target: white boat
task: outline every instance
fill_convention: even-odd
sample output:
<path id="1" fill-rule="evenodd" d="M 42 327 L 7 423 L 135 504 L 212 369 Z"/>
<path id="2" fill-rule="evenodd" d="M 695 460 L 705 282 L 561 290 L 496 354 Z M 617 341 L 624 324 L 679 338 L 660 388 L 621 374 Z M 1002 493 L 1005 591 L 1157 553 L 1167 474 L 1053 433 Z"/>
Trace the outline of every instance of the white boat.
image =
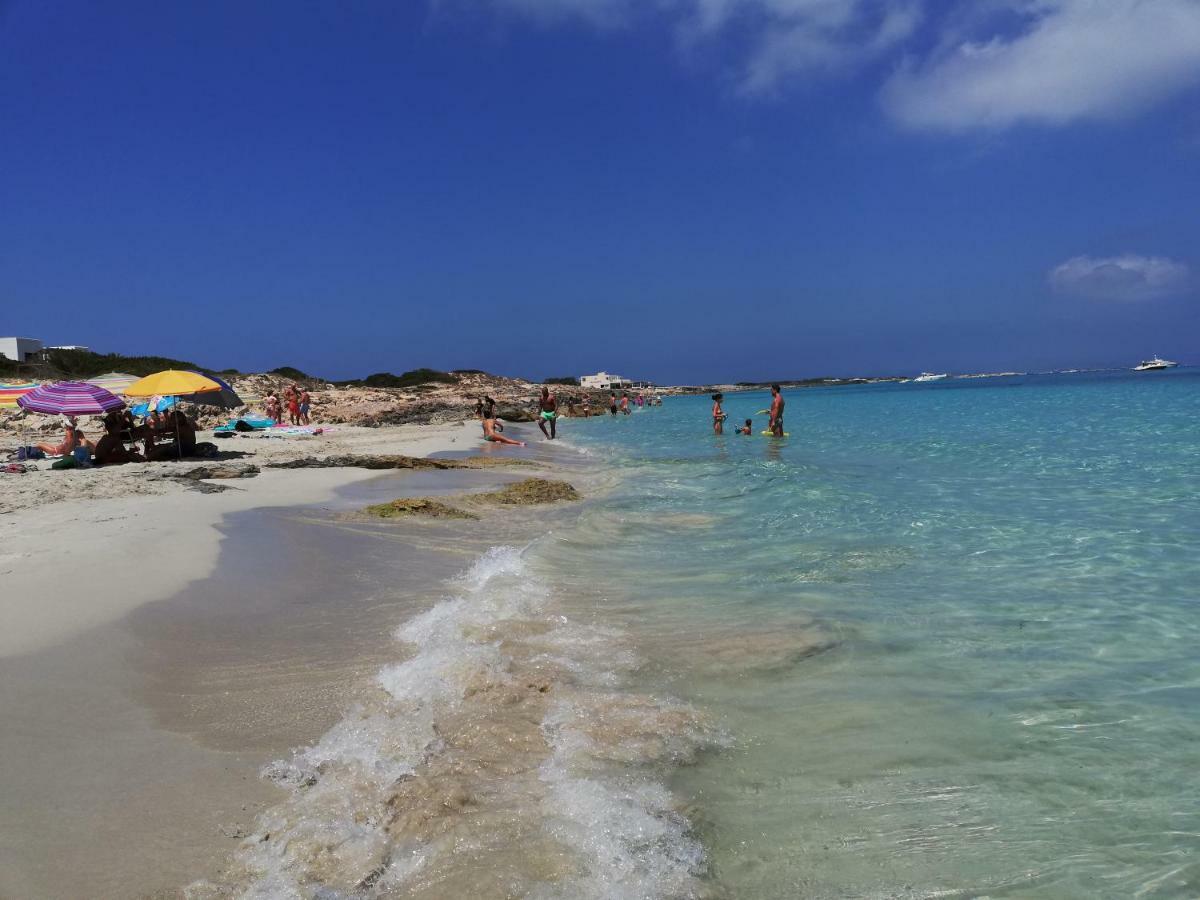
<path id="1" fill-rule="evenodd" d="M 1167 360 L 1157 357 L 1152 359 L 1143 361 L 1132 370 L 1135 371 L 1150 371 L 1168 369 L 1178 366 L 1177 362 Z"/>
<path id="2" fill-rule="evenodd" d="M 948 374 L 945 373 L 939 374 L 924 372 L 914 378 L 912 382 L 931 382 L 947 378 Z"/>

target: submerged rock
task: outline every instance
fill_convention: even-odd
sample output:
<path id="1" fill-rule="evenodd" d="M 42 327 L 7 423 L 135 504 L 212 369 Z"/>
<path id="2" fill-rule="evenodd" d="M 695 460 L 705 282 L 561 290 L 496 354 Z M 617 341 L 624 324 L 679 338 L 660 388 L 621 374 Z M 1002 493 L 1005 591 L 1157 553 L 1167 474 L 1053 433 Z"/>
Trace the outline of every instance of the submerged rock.
<path id="1" fill-rule="evenodd" d="M 447 505 L 428 498 L 402 498 L 385 503 L 368 506 L 362 512 L 367 515 L 385 519 L 417 515 L 436 518 L 479 519 L 476 515 Z"/>
<path id="2" fill-rule="evenodd" d="M 562 501 L 575 501 L 581 497 L 573 486 L 566 482 L 556 480 L 539 478 L 527 478 L 496 491 L 470 495 L 472 501 L 505 505 L 532 505 Z"/>

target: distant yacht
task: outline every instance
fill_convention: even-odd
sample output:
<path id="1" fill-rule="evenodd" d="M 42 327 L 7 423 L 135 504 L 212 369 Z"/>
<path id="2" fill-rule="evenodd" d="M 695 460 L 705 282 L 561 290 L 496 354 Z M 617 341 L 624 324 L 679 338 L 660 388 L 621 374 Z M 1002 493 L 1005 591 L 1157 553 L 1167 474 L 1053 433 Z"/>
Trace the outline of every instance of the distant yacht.
<path id="1" fill-rule="evenodd" d="M 1135 371 L 1148 371 L 1168 369 L 1178 366 L 1177 362 L 1167 360 L 1157 357 L 1147 361 L 1143 361 L 1132 370 Z"/>
<path id="2" fill-rule="evenodd" d="M 913 382 L 931 382 L 947 378 L 949 375 L 945 373 L 939 374 L 924 372 L 913 380 Z"/>

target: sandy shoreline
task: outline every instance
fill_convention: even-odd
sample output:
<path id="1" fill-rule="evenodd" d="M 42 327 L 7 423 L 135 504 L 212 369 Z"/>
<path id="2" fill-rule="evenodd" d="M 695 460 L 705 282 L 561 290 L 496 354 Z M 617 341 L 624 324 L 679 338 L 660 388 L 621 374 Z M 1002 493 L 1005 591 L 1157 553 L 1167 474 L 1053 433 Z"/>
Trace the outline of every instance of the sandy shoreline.
<path id="1" fill-rule="evenodd" d="M 225 861 L 263 809 L 280 800 L 280 788 L 260 776 L 261 766 L 316 738 L 339 717 L 370 675 L 397 652 L 391 630 L 414 610 L 436 598 L 435 587 L 492 542 L 487 526 L 464 538 L 455 523 L 433 532 L 441 538 L 397 541 L 386 533 L 365 541 L 359 524 L 338 522 L 343 511 L 393 497 L 489 489 L 520 477 L 504 470 L 385 473 L 357 468 L 264 470 L 256 477 L 230 481 L 222 493 L 199 493 L 173 480 L 138 478 L 133 466 L 104 471 L 31 473 L 3 483 L 42 477 L 51 489 L 73 476 L 94 494 L 44 502 L 0 517 L 3 632 L 0 638 L 0 780 L 10 787 L 0 799 L 0 897 L 178 897 L 193 878 L 220 878 Z M 250 462 L 350 453 L 423 454 L 481 449 L 477 423 L 347 430 L 319 441 L 261 440 Z M 26 503 L 34 481 L 21 481 L 20 491 L 4 495 Z M 557 447 L 525 454 L 544 461 Z"/>
<path id="2" fill-rule="evenodd" d="M 340 487 L 379 474 L 364 469 L 264 470 L 257 477 L 225 482 L 229 490 L 207 495 L 189 489 L 170 477 L 210 461 L 178 463 L 139 464 L 80 471 L 40 471 L 0 477 L 0 514 L 0 540 L 0 576 L 5 586 L 0 613 L 7 626 L 0 632 L 0 658 L 40 650 L 102 623 L 118 618 L 140 605 L 172 595 L 190 581 L 206 576 L 215 562 L 221 537 L 215 527 L 224 516 L 256 507 L 291 506 L 322 502 Z M 477 423 L 457 425 L 335 429 L 327 435 L 299 438 L 240 438 L 226 442 L 228 449 L 248 453 L 243 462 L 259 464 L 336 453 L 388 453 L 420 456 L 479 446 Z"/>

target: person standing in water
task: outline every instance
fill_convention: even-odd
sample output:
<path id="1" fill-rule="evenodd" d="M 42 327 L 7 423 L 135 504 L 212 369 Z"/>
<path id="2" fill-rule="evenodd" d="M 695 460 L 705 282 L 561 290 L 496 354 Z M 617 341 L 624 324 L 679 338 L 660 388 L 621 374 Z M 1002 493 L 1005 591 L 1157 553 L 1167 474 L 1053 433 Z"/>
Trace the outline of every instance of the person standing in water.
<path id="1" fill-rule="evenodd" d="M 632 413 L 629 407 L 629 396 L 627 392 L 623 392 L 620 403 L 620 408 L 623 414 L 628 415 Z"/>
<path id="2" fill-rule="evenodd" d="M 713 403 L 712 407 L 713 425 L 713 430 L 715 434 L 723 434 L 723 425 L 726 415 L 722 410 L 723 394 L 717 393 L 712 396 Z"/>
<path id="3" fill-rule="evenodd" d="M 618 400 L 615 391 L 610 393 L 610 405 L 609 403 L 610 414 L 615 417 L 617 415 L 618 405 Z"/>
<path id="4" fill-rule="evenodd" d="M 769 412 L 769 422 L 768 427 L 771 433 L 775 436 L 783 436 L 784 432 L 783 418 L 784 412 L 785 402 L 782 396 L 779 383 L 771 385 L 772 401 Z"/>
<path id="5" fill-rule="evenodd" d="M 552 440 L 556 438 L 557 397 L 549 391 L 548 387 L 543 387 L 541 397 L 539 401 L 539 418 L 538 425 L 543 434 Z M 546 426 L 549 422 L 549 432 Z"/>

